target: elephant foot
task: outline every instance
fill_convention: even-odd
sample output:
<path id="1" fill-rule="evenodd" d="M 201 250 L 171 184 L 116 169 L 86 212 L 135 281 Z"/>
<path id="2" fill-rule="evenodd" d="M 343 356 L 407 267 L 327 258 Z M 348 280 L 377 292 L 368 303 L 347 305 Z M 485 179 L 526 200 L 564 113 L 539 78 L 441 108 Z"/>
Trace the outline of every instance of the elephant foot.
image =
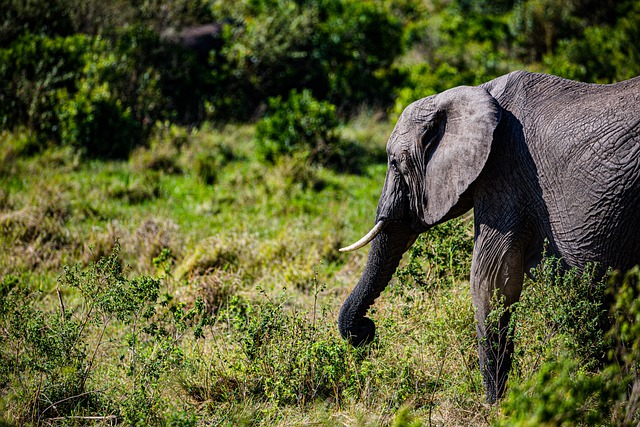
<path id="1" fill-rule="evenodd" d="M 482 368 L 483 378 L 483 383 L 485 387 L 486 397 L 486 402 L 492 405 L 496 403 L 504 396 L 505 392 L 509 369 L 511 365 L 510 359 L 498 367 L 495 363 L 491 363 L 491 361 Z"/>
<path id="2" fill-rule="evenodd" d="M 494 382 L 492 383 L 485 380 L 484 382 L 486 395 L 486 402 L 491 405 L 496 404 L 503 396 L 505 391 L 504 386 L 499 385 Z"/>
<path id="3" fill-rule="evenodd" d="M 350 325 L 339 324 L 339 329 L 342 337 L 349 341 L 352 345 L 358 347 L 369 343 L 375 338 L 375 325 L 373 321 L 367 317 L 363 317 L 360 321 L 351 323 Z"/>

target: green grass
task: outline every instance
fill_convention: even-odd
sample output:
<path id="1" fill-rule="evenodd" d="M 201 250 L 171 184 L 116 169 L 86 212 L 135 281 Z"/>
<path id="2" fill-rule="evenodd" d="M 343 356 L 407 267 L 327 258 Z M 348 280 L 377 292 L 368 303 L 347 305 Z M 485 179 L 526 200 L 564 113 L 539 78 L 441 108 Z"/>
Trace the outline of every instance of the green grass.
<path id="1" fill-rule="evenodd" d="M 400 272 L 369 312 L 377 324 L 378 338 L 366 348 L 352 349 L 338 334 L 336 324 L 339 307 L 357 281 L 366 260 L 366 251 L 342 255 L 336 249 L 359 238 L 372 224 L 385 170 L 384 145 L 392 124 L 363 115 L 341 130 L 343 137 L 360 146 L 367 159 L 360 173 L 346 173 L 309 164 L 294 157 L 266 166 L 255 159 L 252 142 L 253 127 L 248 125 L 204 129 L 190 136 L 178 129 L 161 129 L 149 148 L 137 150 L 127 162 L 86 161 L 67 148 L 51 149 L 31 157 L 13 153 L 0 172 L 0 421 L 8 425 L 107 425 L 117 418 L 119 425 L 231 426 L 348 425 L 487 425 L 506 421 L 504 409 L 486 406 L 477 361 L 475 330 L 467 278 L 472 242 L 470 217 L 445 224 L 420 239 L 404 260 Z M 537 390 L 534 380 L 546 361 L 571 356 L 582 374 L 596 372 L 587 362 L 591 354 L 576 347 L 567 324 L 582 322 L 581 338 L 594 333 L 579 313 L 598 313 L 596 305 L 577 312 L 561 308 L 578 304 L 586 290 L 577 286 L 575 293 L 549 292 L 550 273 L 544 281 L 529 282 L 515 317 L 525 326 L 516 330 L 518 346 L 510 387 L 527 397 Z M 508 411 L 526 407 L 513 404 Z"/>

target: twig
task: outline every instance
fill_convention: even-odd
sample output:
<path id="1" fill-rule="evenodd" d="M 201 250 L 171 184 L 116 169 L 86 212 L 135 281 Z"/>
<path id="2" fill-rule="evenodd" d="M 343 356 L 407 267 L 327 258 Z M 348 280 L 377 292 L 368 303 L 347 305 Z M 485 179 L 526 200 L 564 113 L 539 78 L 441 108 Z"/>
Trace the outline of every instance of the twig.
<path id="1" fill-rule="evenodd" d="M 62 297 L 62 294 L 60 289 L 59 286 L 56 289 L 57 294 L 61 310 L 62 317 L 64 322 L 66 322 L 67 318 L 66 316 L 66 312 L 64 304 Z"/>
<path id="2" fill-rule="evenodd" d="M 35 418 L 35 412 L 36 412 L 39 405 L 40 396 L 43 382 L 43 373 L 40 374 L 40 379 L 34 400 L 34 405 L 33 410 L 32 419 Z"/>
<path id="3" fill-rule="evenodd" d="M 110 425 L 115 425 L 112 421 L 116 421 L 117 424 L 117 416 L 113 415 L 109 415 L 107 416 L 70 416 L 62 417 L 46 418 L 45 421 L 53 421 L 74 420 L 78 420 L 99 421 L 101 420 L 106 421 L 111 421 Z"/>
<path id="4" fill-rule="evenodd" d="M 96 356 L 97 352 L 103 341 L 104 334 L 113 316 L 109 316 L 105 322 L 100 334 L 98 341 L 95 347 L 92 355 L 89 360 L 89 364 L 85 370 L 86 375 L 84 377 L 82 381 L 82 387 L 84 388 L 85 383 L 89 373 L 92 368 L 93 363 Z"/>
<path id="5" fill-rule="evenodd" d="M 462 350 L 463 349 L 458 348 L 458 351 L 461 357 L 469 378 L 469 381 L 473 389 L 474 394 L 479 392 L 478 391 L 475 383 L 473 380 L 471 369 Z"/>
<path id="6" fill-rule="evenodd" d="M 444 353 L 436 381 L 433 388 L 430 399 L 429 412 L 428 418 L 429 424 L 430 427 L 432 426 L 432 418 L 433 400 L 444 366 L 448 353 L 449 348 L 446 348 Z"/>
<path id="7" fill-rule="evenodd" d="M 93 390 L 95 391 L 90 391 L 82 393 L 78 395 L 71 396 L 53 403 L 43 410 L 41 414 L 39 415 L 38 420 L 38 424 L 40 420 L 40 419 L 44 413 L 46 413 L 49 409 L 53 408 L 57 405 L 66 401 L 78 398 L 87 395 L 95 393 L 101 393 L 101 391 L 99 390 Z M 58 420 L 68 418 L 75 418 L 73 417 L 62 417 L 60 418 L 46 418 L 49 420 Z M 84 417 L 77 417 L 80 418 L 86 418 Z"/>

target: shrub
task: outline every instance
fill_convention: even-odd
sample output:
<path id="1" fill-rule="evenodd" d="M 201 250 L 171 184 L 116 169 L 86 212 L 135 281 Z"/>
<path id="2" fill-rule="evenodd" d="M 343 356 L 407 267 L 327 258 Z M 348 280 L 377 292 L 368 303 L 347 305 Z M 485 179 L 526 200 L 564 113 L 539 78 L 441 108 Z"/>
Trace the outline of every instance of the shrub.
<path id="1" fill-rule="evenodd" d="M 141 126 L 133 118 L 130 109 L 123 106 L 120 100 L 113 95 L 108 85 L 85 81 L 72 96 L 65 90 L 56 91 L 56 101 L 53 109 L 57 124 L 56 129 L 61 144 L 76 146 L 88 155 L 106 158 L 122 158 L 127 156 L 134 146 L 139 144 L 141 140 Z"/>
<path id="2" fill-rule="evenodd" d="M 235 155 L 229 146 L 221 142 L 217 142 L 196 154 L 192 164 L 193 169 L 196 176 L 200 181 L 208 185 L 213 185 L 216 181 L 221 169 L 225 167 L 229 162 L 235 159 Z"/>
<path id="3" fill-rule="evenodd" d="M 609 365 L 603 374 L 609 388 L 610 399 L 616 402 L 612 407 L 612 419 L 617 425 L 630 426 L 640 424 L 640 379 L 638 375 L 638 364 L 640 360 L 640 265 L 625 273 L 615 272 L 610 281 L 610 291 L 614 296 L 614 303 L 611 310 L 611 316 L 613 325 L 607 335 L 614 343 L 609 353 Z"/>
<path id="4" fill-rule="evenodd" d="M 77 32 L 78 28 L 74 11 L 80 9 L 70 0 L 32 0 L 27 2 L 19 0 L 4 0 L 3 5 L 3 16 L 0 22 L 0 47 L 6 46 L 22 34 L 29 33 L 67 36 Z"/>
<path id="5" fill-rule="evenodd" d="M 31 154 L 38 149 L 38 145 L 33 133 L 25 129 L 18 129 L 13 132 L 0 130 L 0 141 L 2 141 L 0 148 L 0 176 L 10 176 L 17 168 L 17 164 L 16 160 L 20 157 Z"/>
<path id="6" fill-rule="evenodd" d="M 326 161 L 339 142 L 336 130 L 339 124 L 335 111 L 335 106 L 327 102 L 315 100 L 310 91 L 306 90 L 300 93 L 292 91 L 284 102 L 281 97 L 271 98 L 269 102 L 269 113 L 257 124 L 255 136 L 256 150 L 259 158 L 269 163 L 274 163 L 279 157 L 301 151 L 307 154 L 310 160 L 320 162 Z"/>
<path id="7" fill-rule="evenodd" d="M 56 121 L 52 110 L 55 103 L 55 91 L 63 89 L 75 90 L 74 76 L 84 65 L 83 55 L 92 48 L 91 41 L 87 36 L 81 35 L 54 38 L 25 34 L 14 41 L 10 47 L 0 50 L 0 126 L 11 129 L 24 124 L 46 139 L 56 134 Z"/>
<path id="8" fill-rule="evenodd" d="M 505 419 L 501 420 L 497 425 L 513 427 L 521 427 L 545 425 L 556 426 L 606 425 L 609 417 L 608 396 L 605 391 L 606 386 L 601 376 L 585 373 L 577 362 L 568 357 L 564 357 L 557 361 L 546 362 L 533 377 L 523 384 L 510 391 L 502 406 L 505 410 Z"/>
<path id="9" fill-rule="evenodd" d="M 233 16 L 238 24 L 233 29 L 233 36 L 223 55 L 238 78 L 232 79 L 239 94 L 238 99 L 249 100 L 248 107 L 251 112 L 269 97 L 282 96 L 293 90 L 309 89 L 317 99 L 327 100 L 346 110 L 358 107 L 362 104 L 383 104 L 392 98 L 392 86 L 400 81 L 392 63 L 403 51 L 402 28 L 399 21 L 389 14 L 379 2 L 346 0 L 297 1 L 291 0 L 242 0 L 230 6 L 218 5 L 213 12 L 221 19 Z"/>
<path id="10" fill-rule="evenodd" d="M 523 356 L 528 355 L 533 359 L 529 365 L 531 370 L 537 369 L 546 357 L 552 358 L 562 356 L 562 351 L 579 361 L 585 370 L 593 370 L 600 366 L 605 358 L 608 345 L 604 338 L 608 323 L 606 302 L 607 282 L 595 277 L 595 266 L 591 265 L 581 271 L 573 269 L 567 270 L 560 260 L 553 258 L 547 258 L 533 271 L 534 279 L 525 281 L 520 303 L 516 306 L 513 321 L 516 326 L 515 333 L 515 340 L 520 341 L 532 335 L 531 328 L 536 328 L 535 340 L 516 343 L 516 351 Z"/>
<path id="11" fill-rule="evenodd" d="M 229 271 L 235 271 L 239 266 L 239 261 L 243 252 L 247 250 L 245 246 L 245 242 L 238 238 L 231 240 L 231 241 L 217 237 L 211 237 L 200 242 L 190 255 L 186 257 L 181 264 L 177 268 L 174 274 L 178 277 L 204 276 L 208 273 L 218 270 Z"/>
<path id="12" fill-rule="evenodd" d="M 54 418 L 69 423 L 87 416 L 110 414 L 104 420 L 118 420 L 127 425 L 165 425 L 164 421 L 175 424 L 177 413 L 166 420 L 163 412 L 166 407 L 163 394 L 167 373 L 180 368 L 185 361 L 181 345 L 186 336 L 197 340 L 208 321 L 203 300 L 196 300 L 190 308 L 161 291 L 164 281 L 150 276 L 128 277 L 119 257 L 119 243 L 109 255 L 86 267 L 67 267 L 59 280 L 57 303 L 53 309 L 43 307 L 41 295 L 29 291 L 18 276 L 6 275 L 0 283 L 0 384 L 3 395 L 2 409 L 7 416 L 20 424 L 40 425 Z M 167 252 L 157 258 L 158 266 L 166 261 Z M 180 425 L 194 425 L 185 418 Z M 105 364 L 104 360 L 119 361 Z"/>
<path id="13" fill-rule="evenodd" d="M 179 174 L 183 172 L 180 162 L 181 151 L 184 146 L 188 145 L 191 135 L 185 128 L 172 124 L 168 121 L 156 123 L 149 137 L 148 146 L 140 147 L 132 152 L 129 160 L 133 170 L 140 172 L 141 171 L 149 170 L 171 174 Z"/>
<path id="14" fill-rule="evenodd" d="M 147 170 L 142 173 L 137 175 L 127 176 L 124 181 L 114 181 L 106 191 L 110 198 L 118 199 L 130 204 L 140 204 L 157 198 L 160 194 L 160 178 L 159 173 L 151 170 Z"/>
<path id="15" fill-rule="evenodd" d="M 206 388 L 202 388 L 202 378 L 187 380 L 184 385 L 188 392 L 197 399 L 209 399 L 219 402 L 239 401 L 244 402 L 249 399 L 281 405 L 309 405 L 317 399 L 339 402 L 348 395 L 354 395 L 367 379 L 367 368 L 360 370 L 359 365 L 367 351 L 362 349 L 353 349 L 332 330 L 329 322 L 315 322 L 326 315 L 325 311 L 316 315 L 286 308 L 283 301 L 274 301 L 268 298 L 256 304 L 251 304 L 236 297 L 230 300 L 225 311 L 220 313 L 220 317 L 231 324 L 230 336 L 233 341 L 226 346 L 239 345 L 232 362 L 221 360 L 222 366 L 213 368 L 218 380 Z"/>
<path id="16" fill-rule="evenodd" d="M 0 80 L 5 85 L 0 92 L 0 121 L 3 127 L 12 129 L 19 125 L 25 125 L 36 132 L 41 144 L 51 141 L 63 145 L 71 145 L 85 150 L 87 154 L 106 157 L 121 156 L 140 140 L 140 124 L 133 119 L 131 109 L 103 78 L 103 73 L 114 71 L 117 58 L 110 52 L 110 45 L 104 40 L 83 35 L 50 38 L 42 36 L 23 35 L 8 48 L 0 51 Z"/>
<path id="17" fill-rule="evenodd" d="M 393 66 L 394 60 L 405 51 L 401 23 L 377 2 L 369 2 L 354 0 L 328 0 L 321 3 L 320 15 L 328 18 L 319 25 L 319 35 L 316 39 L 316 51 L 312 53 L 321 58 L 322 68 L 328 79 L 328 100 L 342 108 L 358 106 L 362 103 L 373 105 L 387 105 L 392 99 L 392 90 L 402 82 L 402 76 Z"/>
<path id="18" fill-rule="evenodd" d="M 204 118 L 203 106 L 205 95 L 214 91 L 211 74 L 196 59 L 194 53 L 162 41 L 156 33 L 138 26 L 116 32 L 113 40 L 79 34 L 65 37 L 51 37 L 27 34 L 20 37 L 5 49 L 0 49 L 0 128 L 12 129 L 24 126 L 34 131 L 42 145 L 49 143 L 74 146 L 95 157 L 126 158 L 133 148 L 144 144 L 157 121 L 172 120 L 191 124 Z"/>
<path id="19" fill-rule="evenodd" d="M 615 273 L 609 280 L 607 285 L 603 282 L 598 282 L 588 270 L 582 273 L 573 270 L 568 272 L 569 278 L 562 277 L 550 281 L 545 271 L 557 273 L 558 264 L 556 260 L 545 261 L 537 271 L 542 274 L 535 282 L 551 284 L 535 298 L 551 298 L 546 302 L 538 301 L 528 314 L 536 313 L 545 321 L 555 325 L 555 331 L 544 330 L 537 332 L 536 337 L 546 337 L 546 347 L 556 355 L 544 361 L 545 355 L 537 355 L 543 358 L 541 365 L 534 366 L 535 372 L 521 384 L 511 388 L 502 406 L 505 417 L 495 424 L 503 426 L 563 425 L 612 425 L 627 426 L 636 425 L 640 420 L 640 388 L 638 384 L 637 368 L 640 352 L 640 303 L 640 271 L 637 267 L 626 273 Z M 605 289 L 614 298 L 610 311 L 606 312 L 602 301 Z M 608 312 L 611 327 L 605 335 L 602 321 Z M 587 362 L 594 356 L 601 359 L 603 366 L 595 367 Z M 541 323 L 538 318 L 528 317 L 528 323 Z M 605 357 L 601 354 L 606 348 L 610 349 Z M 522 314 L 520 306 L 515 313 Z M 553 334 L 562 339 L 554 339 Z"/>
<path id="20" fill-rule="evenodd" d="M 213 85 L 215 80 L 213 73 L 223 64 L 214 64 L 214 70 L 208 69 L 206 65 L 199 61 L 194 51 L 184 49 L 167 40 L 161 39 L 159 34 L 141 25 L 136 25 L 118 31 L 114 36 L 113 46 L 115 62 L 108 67 L 96 70 L 102 80 L 108 82 L 118 97 L 130 108 L 135 119 L 145 125 L 145 130 L 151 130 L 157 121 L 169 120 L 182 124 L 192 125 L 204 118 L 204 100 L 220 87 Z"/>
<path id="21" fill-rule="evenodd" d="M 544 62 L 550 72 L 568 78 L 584 81 L 604 83 L 610 83 L 634 77 L 638 74 L 638 68 L 640 64 L 640 50 L 636 41 L 640 35 L 639 29 L 640 17 L 640 6 L 635 2 L 632 10 L 614 25 L 608 26 L 595 26 L 586 28 L 582 37 L 569 39 L 561 41 L 553 55 L 547 54 L 544 58 Z"/>
<path id="22" fill-rule="evenodd" d="M 421 235 L 410 249 L 407 264 L 396 271 L 396 276 L 402 286 L 418 286 L 426 290 L 441 287 L 449 287 L 459 280 L 468 280 L 473 249 L 473 243 L 472 222 L 459 218 L 442 224 Z"/>

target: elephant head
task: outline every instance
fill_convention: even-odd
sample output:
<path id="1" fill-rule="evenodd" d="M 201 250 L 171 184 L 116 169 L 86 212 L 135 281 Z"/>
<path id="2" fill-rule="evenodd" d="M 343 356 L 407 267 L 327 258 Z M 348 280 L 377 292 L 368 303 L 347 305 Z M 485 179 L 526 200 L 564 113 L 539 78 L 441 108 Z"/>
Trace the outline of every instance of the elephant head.
<path id="1" fill-rule="evenodd" d="M 339 317 L 339 331 L 356 346 L 367 343 L 375 336 L 374 322 L 364 315 L 389 282 L 403 255 L 420 233 L 439 223 L 468 211 L 472 206 L 468 193 L 487 162 L 492 144 L 494 132 L 501 118 L 501 108 L 496 101 L 485 89 L 477 87 L 458 87 L 439 94 L 419 100 L 407 107 L 400 117 L 387 143 L 388 168 L 377 210 L 375 227 L 358 242 L 340 251 L 353 251 L 371 242 L 371 247 L 362 277 L 343 305 Z"/>

